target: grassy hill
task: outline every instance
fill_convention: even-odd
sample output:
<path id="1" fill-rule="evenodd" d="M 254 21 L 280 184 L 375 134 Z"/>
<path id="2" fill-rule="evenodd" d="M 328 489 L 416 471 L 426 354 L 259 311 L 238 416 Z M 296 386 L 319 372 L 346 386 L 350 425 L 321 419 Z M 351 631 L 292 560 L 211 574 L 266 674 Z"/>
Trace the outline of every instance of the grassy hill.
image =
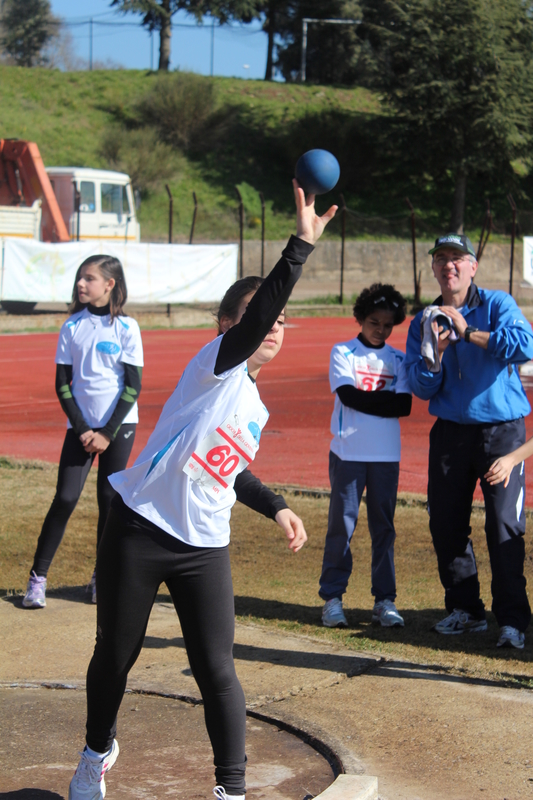
<path id="1" fill-rule="evenodd" d="M 239 185 L 245 201 L 247 223 L 246 238 L 258 238 L 257 218 L 260 214 L 259 190 L 265 195 L 267 238 L 283 238 L 293 229 L 292 192 L 289 181 L 293 173 L 294 159 L 309 146 L 321 146 L 309 129 L 305 145 L 297 143 L 279 158 L 276 147 L 287 132 L 311 117 L 320 118 L 333 113 L 348 115 L 374 115 L 380 111 L 377 100 L 367 91 L 312 87 L 221 78 L 200 80 L 213 85 L 216 108 L 223 108 L 229 125 L 221 125 L 223 141 L 198 148 L 188 157 L 178 148 L 166 148 L 161 157 L 160 174 L 144 193 L 140 215 L 143 239 L 166 239 L 169 202 L 163 185 L 168 182 L 174 197 L 176 238 L 188 236 L 193 210 L 192 191 L 196 192 L 199 204 L 197 239 L 235 239 L 237 235 L 237 198 L 234 186 Z M 106 141 L 130 132 L 123 119 L 130 121 L 136 105 L 159 79 L 156 73 L 128 70 L 65 73 L 53 70 L 0 67 L 0 137 L 29 139 L 37 142 L 46 166 L 81 166 L 107 168 L 116 166 L 106 157 Z M 149 158 L 150 138 L 145 136 L 146 148 L 140 136 L 139 159 Z"/>
<path id="2" fill-rule="evenodd" d="M 266 209 L 266 236 L 270 239 L 285 238 L 293 229 L 293 202 L 290 181 L 298 155 L 314 147 L 323 147 L 336 153 L 341 165 L 341 179 L 335 190 L 317 202 L 320 211 L 344 193 L 349 208 L 356 212 L 347 219 L 347 236 L 371 238 L 410 238 L 406 194 L 417 208 L 417 230 L 427 238 L 447 225 L 452 190 L 436 190 L 431 178 L 410 173 L 409 154 L 395 152 L 390 125 L 394 122 L 380 106 L 379 99 L 368 90 L 272 83 L 174 73 L 164 78 L 148 71 L 120 70 L 66 73 L 52 70 L 0 66 L 0 138 L 25 138 L 37 142 L 46 166 L 82 166 L 118 169 L 128 172 L 142 192 L 140 216 L 143 240 L 167 240 L 168 200 L 164 185 L 168 182 L 174 197 L 174 240 L 188 241 L 193 209 L 192 191 L 196 192 L 199 204 L 195 241 L 237 240 L 238 228 L 236 184 L 244 196 L 247 239 L 260 237 L 260 191 L 264 194 Z M 481 189 L 478 197 L 472 195 L 468 211 L 471 234 L 483 218 L 484 198 Z M 328 231 L 329 237 L 340 234 L 340 221 L 338 217 Z"/>

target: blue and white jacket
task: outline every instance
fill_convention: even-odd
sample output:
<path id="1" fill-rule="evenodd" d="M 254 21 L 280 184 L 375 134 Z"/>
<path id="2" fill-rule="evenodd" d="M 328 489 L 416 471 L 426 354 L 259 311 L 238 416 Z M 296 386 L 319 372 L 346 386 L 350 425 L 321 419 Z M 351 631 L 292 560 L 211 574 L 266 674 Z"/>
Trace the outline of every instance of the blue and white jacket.
<path id="1" fill-rule="evenodd" d="M 487 350 L 461 340 L 448 346 L 443 354 L 441 371 L 436 374 L 430 372 L 421 354 L 421 312 L 412 320 L 408 334 L 406 352 L 406 366 L 410 388 L 418 398 L 429 400 L 429 413 L 440 418 L 462 424 L 482 424 L 503 422 L 527 416 L 531 409 L 520 380 L 517 365 L 533 359 L 533 330 L 513 299 L 506 292 L 480 289 L 472 283 L 462 312 L 468 324 L 482 331 L 491 331 Z M 441 296 L 434 305 L 443 305 Z"/>

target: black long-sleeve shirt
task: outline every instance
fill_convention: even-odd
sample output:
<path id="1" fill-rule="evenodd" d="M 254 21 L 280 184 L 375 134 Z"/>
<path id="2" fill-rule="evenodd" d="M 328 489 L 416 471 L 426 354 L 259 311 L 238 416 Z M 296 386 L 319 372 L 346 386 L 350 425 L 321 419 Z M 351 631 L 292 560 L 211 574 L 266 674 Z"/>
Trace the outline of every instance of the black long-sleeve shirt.
<path id="1" fill-rule="evenodd" d="M 286 247 L 282 252 L 282 256 L 265 280 L 253 296 L 240 322 L 224 333 L 215 366 L 214 374 L 219 375 L 245 361 L 255 352 L 269 332 L 286 305 L 293 289 L 302 272 L 302 266 L 315 247 L 292 235 Z"/>

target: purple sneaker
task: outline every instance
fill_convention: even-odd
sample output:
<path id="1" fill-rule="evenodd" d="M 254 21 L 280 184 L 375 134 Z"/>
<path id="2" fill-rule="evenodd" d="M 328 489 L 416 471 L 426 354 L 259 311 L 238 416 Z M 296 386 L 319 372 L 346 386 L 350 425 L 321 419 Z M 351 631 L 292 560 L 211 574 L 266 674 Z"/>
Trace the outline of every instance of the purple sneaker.
<path id="1" fill-rule="evenodd" d="M 26 593 L 22 601 L 22 605 L 26 608 L 42 608 L 46 606 L 46 599 L 45 594 L 47 582 L 46 577 L 37 576 L 33 570 L 28 581 Z"/>

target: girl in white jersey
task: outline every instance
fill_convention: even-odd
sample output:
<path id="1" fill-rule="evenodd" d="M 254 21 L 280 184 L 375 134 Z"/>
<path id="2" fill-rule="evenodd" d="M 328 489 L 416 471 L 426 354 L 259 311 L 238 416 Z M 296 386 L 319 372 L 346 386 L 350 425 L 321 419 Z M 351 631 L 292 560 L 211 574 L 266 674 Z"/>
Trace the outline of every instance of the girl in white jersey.
<path id="1" fill-rule="evenodd" d="M 276 521 L 286 533 L 291 550 L 298 551 L 307 539 L 301 520 L 284 503 L 248 471 L 254 458 L 268 414 L 260 399 L 255 381 L 260 369 L 278 353 L 283 340 L 284 309 L 306 259 L 336 209 L 335 205 L 321 218 L 315 215 L 313 195 L 306 198 L 295 182 L 297 213 L 297 237 L 291 237 L 282 257 L 266 279 L 244 278 L 229 289 L 219 309 L 219 335 L 191 360 L 166 406 L 145 448 L 131 468 L 111 477 L 117 491 L 97 556 L 97 640 L 87 676 L 87 744 L 69 788 L 69 800 L 101 800 L 105 795 L 104 774 L 117 760 L 116 720 L 129 672 L 141 650 L 150 612 L 161 583 L 166 583 L 178 614 L 190 664 L 203 699 L 206 724 L 214 753 L 217 798 L 244 799 L 245 771 L 245 700 L 233 663 L 234 604 L 228 548 L 230 511 L 236 499 Z"/>
<path id="2" fill-rule="evenodd" d="M 60 403 L 67 417 L 67 431 L 60 459 L 56 495 L 45 519 L 37 545 L 23 606 L 27 608 L 43 608 L 46 604 L 45 594 L 48 570 L 63 537 L 68 520 L 77 503 L 95 456 L 99 456 L 97 495 L 99 510 L 97 546 L 101 537 L 114 492 L 108 480 L 110 474 L 125 468 L 133 445 L 138 418 L 137 401 L 141 386 L 143 355 L 140 331 L 136 321 L 122 313 L 128 295 L 121 262 L 112 256 L 99 255 L 87 258 L 79 267 L 74 284 L 70 316 L 61 328 L 56 354 L 56 389 Z M 95 603 L 95 579 L 91 583 Z"/>

